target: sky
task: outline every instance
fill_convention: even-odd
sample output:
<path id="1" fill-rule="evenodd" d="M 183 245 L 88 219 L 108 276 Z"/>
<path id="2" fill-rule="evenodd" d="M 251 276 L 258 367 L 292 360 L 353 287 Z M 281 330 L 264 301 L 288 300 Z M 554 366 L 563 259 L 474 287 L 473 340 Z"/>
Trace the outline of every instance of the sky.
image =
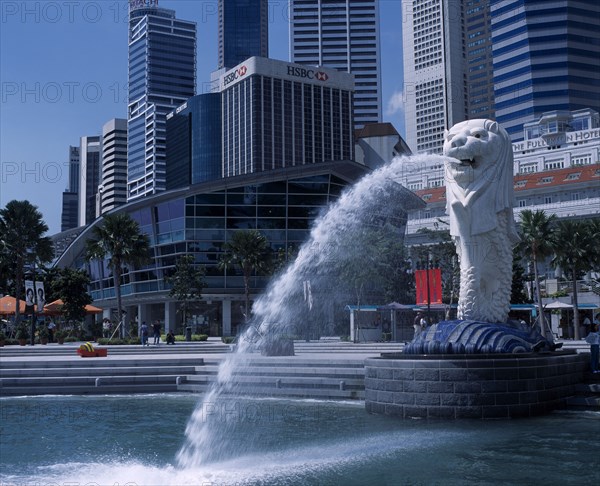
<path id="1" fill-rule="evenodd" d="M 40 1 L 0 0 L 0 207 L 5 207 L 9 201 L 26 199 L 37 206 L 49 228 L 48 236 L 59 232 L 62 206 L 62 193 L 68 185 L 68 146 L 79 146 L 80 136 L 100 135 L 103 124 L 113 118 L 125 118 L 127 109 L 127 20 L 128 2 L 123 0 L 44 0 Z M 383 120 L 393 124 L 402 136 L 405 132 L 402 105 L 402 63 L 401 0 L 380 0 Z M 160 7 L 174 9 L 178 18 L 197 22 L 197 92 L 204 92 L 211 73 L 217 66 L 217 0 L 159 0 Z M 269 0 L 269 56 L 274 59 L 289 60 L 289 9 L 287 0 Z"/>

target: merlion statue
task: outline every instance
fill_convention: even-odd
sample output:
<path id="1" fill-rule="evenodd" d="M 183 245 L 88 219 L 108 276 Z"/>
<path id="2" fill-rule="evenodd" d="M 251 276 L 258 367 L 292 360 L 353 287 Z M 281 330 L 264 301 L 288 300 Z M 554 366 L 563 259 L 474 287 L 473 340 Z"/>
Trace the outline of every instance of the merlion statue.
<path id="1" fill-rule="evenodd" d="M 512 248 L 519 240 L 513 216 L 513 159 L 511 142 L 507 132 L 492 120 L 475 119 L 459 123 L 446 132 L 444 145 L 447 210 L 450 217 L 450 233 L 453 238 L 460 263 L 460 290 L 457 319 L 438 322 L 428 327 L 404 347 L 403 354 L 419 354 L 524 353 L 554 350 L 561 346 L 541 335 L 538 328 L 521 322 L 508 320 L 512 279 Z"/>
<path id="2" fill-rule="evenodd" d="M 509 314 L 512 276 L 512 248 L 519 240 L 513 216 L 514 197 L 513 190 L 513 158 L 511 141 L 506 131 L 493 120 L 475 119 L 458 123 L 445 133 L 443 152 L 447 157 L 445 164 L 446 208 L 450 218 L 450 232 L 456 245 L 456 249 L 460 264 L 460 288 L 457 318 L 494 323 L 505 323 Z"/>

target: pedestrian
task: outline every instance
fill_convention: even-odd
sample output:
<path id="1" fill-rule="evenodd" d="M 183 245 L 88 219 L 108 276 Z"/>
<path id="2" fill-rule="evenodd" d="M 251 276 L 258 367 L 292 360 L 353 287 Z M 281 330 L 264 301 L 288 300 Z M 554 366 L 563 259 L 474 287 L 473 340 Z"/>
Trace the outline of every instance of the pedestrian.
<path id="1" fill-rule="evenodd" d="M 169 330 L 169 331 L 166 336 L 166 344 L 170 345 L 168 344 L 174 345 L 175 343 L 175 336 L 172 330 Z"/>
<path id="2" fill-rule="evenodd" d="M 600 350 L 600 336 L 599 329 L 598 325 L 594 324 L 592 326 L 591 332 L 587 335 L 585 339 L 588 344 L 590 344 L 591 363 L 591 373 L 599 373 L 600 363 L 599 364 Z"/>
<path id="3" fill-rule="evenodd" d="M 54 334 L 56 326 L 56 324 L 51 320 L 48 325 L 47 328 L 48 328 L 49 342 L 52 343 L 54 342 Z"/>
<path id="4" fill-rule="evenodd" d="M 142 346 L 149 346 L 148 339 L 148 327 L 145 322 L 144 320 L 143 322 L 140 330 L 141 332 L 141 342 Z"/>
<path id="5" fill-rule="evenodd" d="M 153 325 L 153 329 L 154 345 L 158 345 L 160 341 L 161 329 L 160 323 L 157 319 Z"/>
<path id="6" fill-rule="evenodd" d="M 424 319 L 423 315 L 421 311 L 418 311 L 413 323 L 414 333 L 414 338 L 416 338 L 419 336 L 423 329 L 422 324 L 422 322 Z"/>

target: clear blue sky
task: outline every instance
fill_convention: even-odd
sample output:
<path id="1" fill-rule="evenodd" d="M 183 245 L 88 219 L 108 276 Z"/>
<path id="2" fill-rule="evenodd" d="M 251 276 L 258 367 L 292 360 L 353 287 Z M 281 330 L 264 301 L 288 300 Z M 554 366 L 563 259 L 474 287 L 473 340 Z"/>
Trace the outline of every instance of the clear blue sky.
<path id="1" fill-rule="evenodd" d="M 68 183 L 68 145 L 79 145 L 79 136 L 99 134 L 104 123 L 114 117 L 126 118 L 127 74 L 127 2 L 123 0 L 23 1 L 0 0 L 0 208 L 12 199 L 26 199 L 38 206 L 52 234 L 60 231 L 62 194 Z M 404 121 L 399 102 L 393 103 L 394 109 L 389 108 L 391 100 L 399 100 L 402 87 L 401 0 L 380 0 L 383 102 L 384 120 L 392 122 L 400 133 L 404 135 Z M 160 6 L 174 9 L 178 17 L 197 22 L 198 40 L 198 92 L 202 91 L 217 63 L 217 0 L 160 0 Z M 289 61 L 288 0 L 270 0 L 270 57 Z"/>

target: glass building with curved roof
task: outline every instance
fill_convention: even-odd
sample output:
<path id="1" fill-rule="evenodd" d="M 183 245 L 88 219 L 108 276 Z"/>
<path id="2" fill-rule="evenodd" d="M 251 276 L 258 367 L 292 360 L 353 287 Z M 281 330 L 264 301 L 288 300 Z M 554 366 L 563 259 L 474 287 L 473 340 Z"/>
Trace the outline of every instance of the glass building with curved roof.
<path id="1" fill-rule="evenodd" d="M 165 278 L 173 273 L 176 261 L 182 255 L 190 254 L 206 268 L 206 285 L 202 293 L 202 300 L 196 307 L 194 321 L 197 327 L 194 331 L 218 335 L 232 335 L 243 321 L 244 282 L 241 272 L 236 268 L 223 269 L 219 264 L 223 254 L 223 246 L 237 230 L 257 229 L 266 236 L 274 254 L 281 254 L 298 247 L 307 240 L 314 220 L 329 205 L 337 201 L 343 190 L 371 170 L 364 165 L 351 161 L 335 161 L 280 169 L 206 182 L 136 200 L 118 208 L 113 212 L 126 212 L 139 223 L 142 232 L 148 235 L 151 243 L 151 262 L 142 268 L 127 268 L 122 277 L 123 304 L 132 321 L 135 315 L 138 322 L 159 320 L 165 323 L 167 329 L 175 328 L 180 319 L 177 315 L 177 303 L 168 295 L 170 287 Z M 85 242 L 92 234 L 93 228 L 103 222 L 101 217 L 85 229 L 66 249 L 55 263 L 60 267 L 68 266 L 87 269 L 91 277 L 91 294 L 95 304 L 105 310 L 104 316 L 109 318 L 116 305 L 114 282 L 106 261 L 95 260 L 88 262 L 85 258 Z M 265 289 L 269 275 L 255 274 L 251 283 L 253 297 Z M 400 218 L 406 222 L 406 213 Z"/>

